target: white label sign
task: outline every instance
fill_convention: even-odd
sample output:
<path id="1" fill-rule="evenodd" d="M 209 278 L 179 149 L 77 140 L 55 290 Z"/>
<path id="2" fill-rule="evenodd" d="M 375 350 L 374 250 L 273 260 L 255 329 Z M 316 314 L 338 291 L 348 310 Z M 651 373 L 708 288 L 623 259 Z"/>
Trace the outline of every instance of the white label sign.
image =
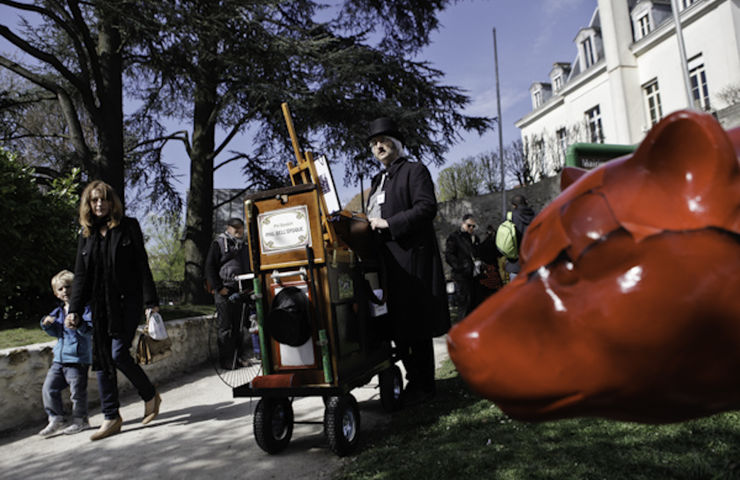
<path id="1" fill-rule="evenodd" d="M 260 239 L 261 250 L 263 254 L 271 254 L 301 249 L 312 245 L 309 219 L 307 206 L 303 205 L 294 207 L 258 214 L 258 228 Z"/>

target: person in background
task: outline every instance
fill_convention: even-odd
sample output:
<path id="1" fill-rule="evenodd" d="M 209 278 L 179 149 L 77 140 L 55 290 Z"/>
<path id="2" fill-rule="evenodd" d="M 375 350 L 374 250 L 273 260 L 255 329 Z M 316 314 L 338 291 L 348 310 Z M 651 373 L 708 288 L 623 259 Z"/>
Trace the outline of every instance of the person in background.
<path id="1" fill-rule="evenodd" d="M 522 240 L 527 228 L 535 216 L 535 212 L 529 205 L 526 198 L 521 193 L 513 196 L 511 201 L 512 209 L 512 216 L 511 221 L 514 223 L 516 231 L 516 241 L 517 251 L 520 250 Z M 520 271 L 520 262 L 518 258 L 515 262 L 507 261 L 505 268 L 509 275 L 512 281 Z"/>
<path id="2" fill-rule="evenodd" d="M 433 223 L 437 208 L 434 186 L 430 173 L 423 163 L 412 161 L 405 156 L 402 136 L 393 120 L 384 116 L 370 123 L 368 142 L 374 156 L 385 168 L 372 179 L 367 208 L 367 216 L 375 236 L 386 271 L 388 308 L 391 322 L 391 335 L 406 369 L 408 382 L 402 394 L 402 401 L 407 406 L 427 401 L 436 394 L 433 337 L 444 334 L 451 328 L 443 268 Z"/>
<path id="3" fill-rule="evenodd" d="M 480 292 L 479 299 L 481 303 L 489 296 L 499 290 L 503 285 L 503 281 L 499 269 L 499 265 L 501 254 L 498 250 L 495 243 L 496 229 L 491 223 L 486 228 L 486 233 L 482 240 L 478 249 L 479 258 L 484 264 L 484 274 L 477 283 Z"/>
<path id="4" fill-rule="evenodd" d="M 205 271 L 206 279 L 214 297 L 214 301 L 217 309 L 218 325 L 218 337 L 219 363 L 222 369 L 233 369 L 249 364 L 248 347 L 250 343 L 248 328 L 249 324 L 241 324 L 243 306 L 241 302 L 230 301 L 230 297 L 239 291 L 238 284 L 234 276 L 249 272 L 249 265 L 248 252 L 244 242 L 245 225 L 241 219 L 234 217 L 227 221 L 226 230 L 214 239 L 207 254 L 205 265 Z"/>
<path id="5" fill-rule="evenodd" d="M 82 320 L 77 326 L 65 325 L 65 318 L 69 309 L 69 294 L 74 277 L 70 270 L 62 270 L 51 279 L 52 291 L 61 304 L 41 320 L 41 328 L 49 335 L 58 339 L 53 349 L 53 359 L 42 388 L 42 397 L 45 411 L 48 418 L 48 425 L 38 434 L 46 438 L 61 431 L 65 434 L 74 434 L 90 428 L 88 416 L 87 384 L 89 367 L 92 362 L 92 326 L 90 310 L 86 308 L 83 313 Z M 63 409 L 62 392 L 69 386 L 72 405 L 72 421 L 67 425 Z"/>
<path id="6" fill-rule="evenodd" d="M 100 427 L 89 439 L 96 441 L 120 432 L 123 421 L 119 413 L 119 396 L 116 371 L 120 370 L 134 386 L 145 404 L 142 424 L 149 424 L 159 413 L 161 398 L 145 373 L 130 355 L 131 344 L 137 328 L 143 317 L 145 306 L 152 311 L 159 311 L 158 298 L 149 265 L 142 232 L 137 220 L 123 215 L 122 203 L 112 187 L 103 181 L 95 180 L 88 184 L 81 196 L 79 211 L 79 221 L 81 225 L 69 312 L 64 322 L 72 326 L 79 326 L 86 305 L 90 304 L 93 321 L 93 369 L 96 370 L 104 419 Z"/>
<path id="7" fill-rule="evenodd" d="M 449 234 L 446 240 L 445 259 L 452 271 L 452 279 L 455 285 L 455 293 L 458 315 L 458 320 L 461 320 L 471 312 L 478 302 L 479 292 L 476 286 L 476 260 L 478 256 L 478 250 L 480 243 L 478 238 L 474 233 L 477 226 L 472 214 L 468 213 L 463 216 L 460 228 Z"/>

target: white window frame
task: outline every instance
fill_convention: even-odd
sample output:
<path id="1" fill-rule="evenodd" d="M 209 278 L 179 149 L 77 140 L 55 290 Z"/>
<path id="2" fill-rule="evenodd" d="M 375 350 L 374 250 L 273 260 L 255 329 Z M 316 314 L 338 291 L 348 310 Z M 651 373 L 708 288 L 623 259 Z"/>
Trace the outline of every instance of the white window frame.
<path id="1" fill-rule="evenodd" d="M 567 143 L 568 137 L 567 129 L 564 127 L 559 128 L 561 129 L 556 130 L 556 136 L 561 164 L 561 165 L 565 165 L 565 160 L 567 148 L 568 147 Z"/>
<path id="2" fill-rule="evenodd" d="M 654 125 L 663 117 L 661 100 L 658 82 L 657 78 L 643 85 L 643 89 L 647 118 L 650 126 Z"/>
<path id="3" fill-rule="evenodd" d="M 652 24 L 651 19 L 649 13 L 645 13 L 644 15 L 640 16 L 637 20 L 638 33 L 639 35 L 638 39 L 643 38 L 651 32 L 652 28 Z"/>
<path id="4" fill-rule="evenodd" d="M 557 76 L 553 78 L 553 91 L 555 92 L 559 91 L 562 87 L 562 75 L 558 74 Z"/>
<path id="5" fill-rule="evenodd" d="M 533 98 L 534 106 L 535 108 L 539 108 L 543 103 L 543 93 L 542 89 L 539 89 L 534 92 L 533 93 Z"/>
<path id="6" fill-rule="evenodd" d="M 689 73 L 689 77 L 691 85 L 691 95 L 694 102 L 694 107 L 700 109 L 707 111 L 711 108 L 708 90 L 708 85 L 705 66 L 702 55 L 699 54 L 688 61 Z"/>
<path id="7" fill-rule="evenodd" d="M 596 63 L 596 59 L 594 49 L 593 39 L 590 35 L 583 40 L 581 42 L 583 56 L 585 68 L 589 68 Z"/>
<path id="8" fill-rule="evenodd" d="M 592 143 L 604 143 L 603 127 L 601 118 L 600 105 L 596 105 L 596 106 L 584 112 L 589 131 L 589 138 Z"/>

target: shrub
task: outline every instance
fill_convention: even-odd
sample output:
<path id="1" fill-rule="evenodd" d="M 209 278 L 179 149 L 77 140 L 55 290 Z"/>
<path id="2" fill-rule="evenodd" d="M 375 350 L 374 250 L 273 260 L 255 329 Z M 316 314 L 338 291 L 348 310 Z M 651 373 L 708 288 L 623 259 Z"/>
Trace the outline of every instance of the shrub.
<path id="1" fill-rule="evenodd" d="M 51 277 L 62 269 L 73 270 L 76 247 L 76 206 L 78 198 L 76 179 L 80 171 L 76 170 L 67 176 L 55 179 L 49 188 L 42 189 L 37 182 L 32 167 L 25 166 L 16 161 L 15 155 L 0 148 L 0 201 L 3 217 L 0 233 L 0 309 L 3 327 L 25 322 L 30 318 L 38 318 L 49 310 L 53 303 L 50 281 Z"/>

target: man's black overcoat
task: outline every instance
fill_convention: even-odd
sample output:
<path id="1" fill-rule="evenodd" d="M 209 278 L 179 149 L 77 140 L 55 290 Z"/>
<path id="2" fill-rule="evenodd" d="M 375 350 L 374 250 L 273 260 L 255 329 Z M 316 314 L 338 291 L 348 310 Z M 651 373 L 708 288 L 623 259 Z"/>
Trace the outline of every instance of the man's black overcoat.
<path id="1" fill-rule="evenodd" d="M 389 229 L 378 235 L 387 270 L 389 311 L 392 319 L 393 339 L 416 340 L 442 335 L 450 328 L 450 322 L 444 276 L 439 249 L 432 221 L 437 213 L 437 205 L 432 178 L 425 165 L 400 157 L 387 170 L 387 177 L 384 183 L 385 200 L 381 207 L 381 217 L 388 221 Z M 372 179 L 370 196 L 380 186 L 382 172 Z"/>

